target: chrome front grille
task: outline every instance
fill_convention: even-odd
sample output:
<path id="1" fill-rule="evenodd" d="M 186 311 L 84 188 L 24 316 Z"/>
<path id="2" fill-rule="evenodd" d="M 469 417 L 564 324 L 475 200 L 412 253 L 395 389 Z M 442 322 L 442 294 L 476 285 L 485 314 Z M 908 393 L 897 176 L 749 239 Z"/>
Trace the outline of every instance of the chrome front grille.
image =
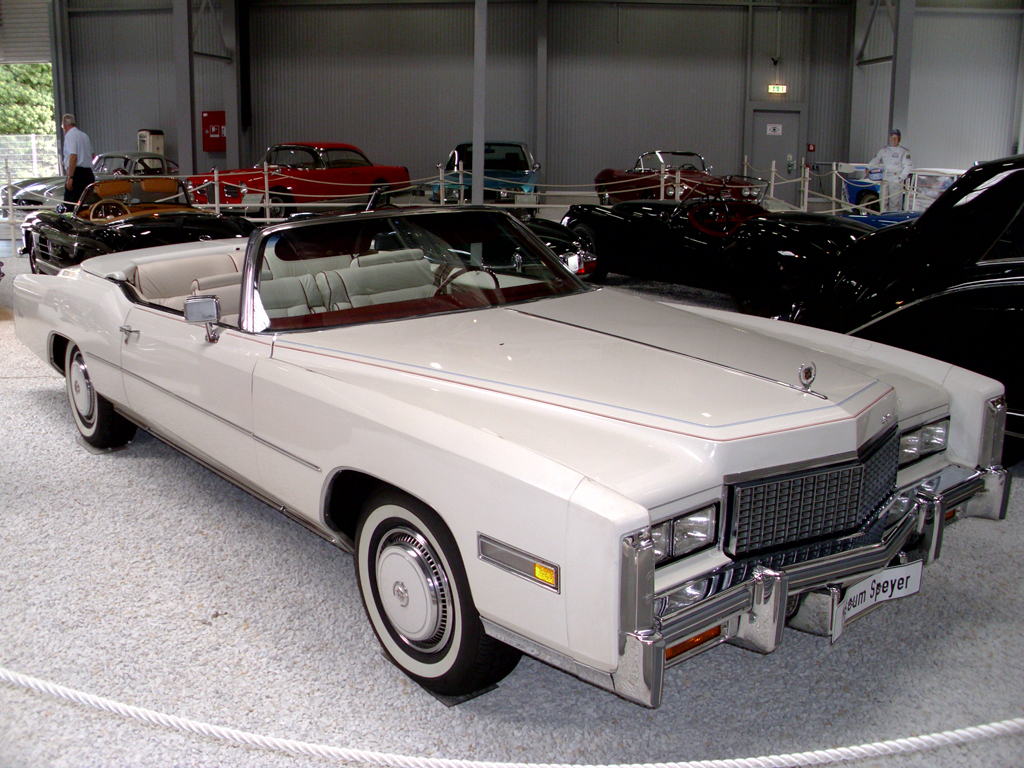
<path id="1" fill-rule="evenodd" d="M 898 465 L 899 435 L 894 429 L 856 461 L 731 485 L 729 489 L 730 508 L 726 552 L 734 557 L 743 557 L 836 537 L 855 531 L 868 520 L 894 490 Z"/>

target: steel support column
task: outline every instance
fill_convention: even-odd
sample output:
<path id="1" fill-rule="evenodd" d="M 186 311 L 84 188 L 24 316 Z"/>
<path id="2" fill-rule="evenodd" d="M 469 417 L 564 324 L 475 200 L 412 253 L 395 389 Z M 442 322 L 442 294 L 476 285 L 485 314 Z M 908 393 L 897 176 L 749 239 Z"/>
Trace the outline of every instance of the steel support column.
<path id="1" fill-rule="evenodd" d="M 192 0 L 172 0 L 172 39 L 175 80 L 175 94 L 176 112 L 178 116 L 177 135 L 177 156 L 181 174 L 193 174 L 196 170 L 196 151 L 193 43 L 193 17 Z"/>
<path id="2" fill-rule="evenodd" d="M 484 185 L 483 181 L 484 171 L 486 99 L 487 24 L 487 0 L 475 0 L 474 29 L 474 71 L 472 144 L 473 142 L 473 162 L 471 196 L 470 202 L 475 205 L 483 204 Z"/>

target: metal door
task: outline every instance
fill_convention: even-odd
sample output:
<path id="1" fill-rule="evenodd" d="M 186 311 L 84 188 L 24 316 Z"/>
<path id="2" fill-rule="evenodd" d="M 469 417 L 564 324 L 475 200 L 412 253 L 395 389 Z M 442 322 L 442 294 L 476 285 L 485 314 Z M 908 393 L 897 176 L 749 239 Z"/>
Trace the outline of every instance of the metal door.
<path id="1" fill-rule="evenodd" d="M 799 180 L 801 176 L 800 135 L 800 113 L 795 111 L 753 110 L 753 135 L 751 164 L 755 175 L 770 179 L 770 168 L 774 159 L 776 171 L 774 197 L 795 206 L 799 204 Z"/>

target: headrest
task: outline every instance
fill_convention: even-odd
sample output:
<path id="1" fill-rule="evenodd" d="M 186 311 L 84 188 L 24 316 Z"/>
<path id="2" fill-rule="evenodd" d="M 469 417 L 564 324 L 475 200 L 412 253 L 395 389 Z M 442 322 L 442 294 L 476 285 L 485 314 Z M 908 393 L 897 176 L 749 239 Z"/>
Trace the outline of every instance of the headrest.
<path id="1" fill-rule="evenodd" d="M 166 177 L 152 177 L 143 179 L 140 183 L 141 189 L 144 192 L 159 194 L 173 195 L 178 193 L 179 189 L 177 179 Z"/>
<path id="2" fill-rule="evenodd" d="M 377 253 L 360 255 L 354 259 L 351 264 L 352 267 L 361 267 L 372 266 L 382 264 L 422 260 L 424 256 L 422 249 L 415 248 L 413 249 L 405 249 L 390 251 L 382 251 Z"/>
<path id="3" fill-rule="evenodd" d="M 130 195 L 132 191 L 132 187 L 131 182 L 124 180 L 108 180 L 95 183 L 94 188 L 95 194 L 101 198 L 115 197 L 121 195 Z"/>

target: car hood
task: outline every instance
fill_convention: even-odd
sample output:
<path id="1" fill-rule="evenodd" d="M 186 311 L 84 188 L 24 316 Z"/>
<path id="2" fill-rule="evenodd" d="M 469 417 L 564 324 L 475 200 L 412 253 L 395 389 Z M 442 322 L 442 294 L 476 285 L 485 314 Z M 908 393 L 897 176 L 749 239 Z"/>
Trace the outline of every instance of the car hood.
<path id="1" fill-rule="evenodd" d="M 393 380 L 390 384 L 379 383 L 404 400 L 404 390 L 447 384 L 626 423 L 713 440 L 729 440 L 849 419 L 891 392 L 891 386 L 826 355 L 687 312 L 606 289 L 573 296 L 489 310 L 281 336 L 276 342 L 273 357 L 347 379 L 353 363 L 369 365 L 361 374 Z M 800 370 L 813 364 L 816 376 L 809 390 L 800 387 Z"/>
<path id="2" fill-rule="evenodd" d="M 517 472 L 517 450 L 538 455 L 592 479 L 650 509 L 721 486 L 724 477 L 853 458 L 860 446 L 895 424 L 899 414 L 941 413 L 949 404 L 944 392 L 919 380 L 845 363 L 827 354 L 696 313 L 606 289 L 528 304 L 319 331 L 283 334 L 275 339 L 270 365 L 287 381 L 290 367 L 326 376 L 316 395 L 366 415 L 368 429 L 381 422 L 429 444 L 444 442 L 452 450 L 488 450 L 511 474 Z M 796 385 L 801 366 L 812 362 L 817 370 L 810 392 Z M 300 440 L 288 449 L 303 454 Z"/>

